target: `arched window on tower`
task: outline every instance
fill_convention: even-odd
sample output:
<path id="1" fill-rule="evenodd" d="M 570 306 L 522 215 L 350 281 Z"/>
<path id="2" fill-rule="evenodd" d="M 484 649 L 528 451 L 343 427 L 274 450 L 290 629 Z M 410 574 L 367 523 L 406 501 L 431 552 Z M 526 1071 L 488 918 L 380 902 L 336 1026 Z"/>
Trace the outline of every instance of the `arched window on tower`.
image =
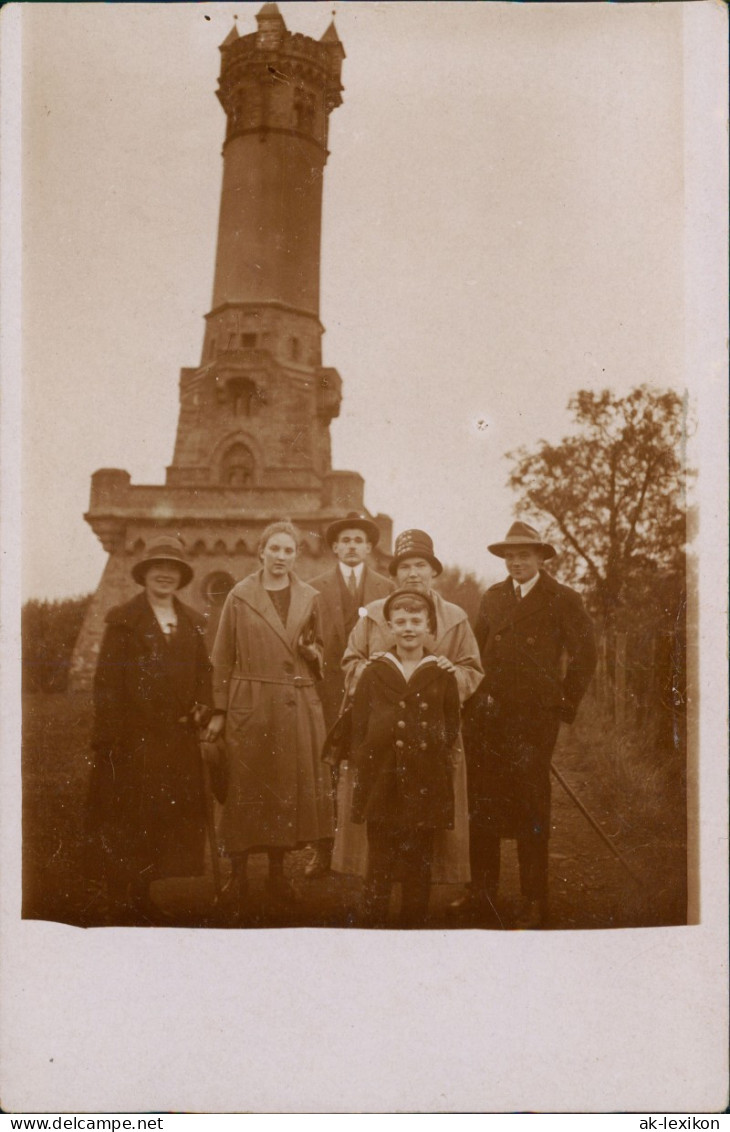
<path id="1" fill-rule="evenodd" d="M 230 487 L 245 487 L 253 482 L 255 469 L 255 460 L 251 451 L 244 443 L 236 443 L 229 448 L 225 454 L 221 463 L 221 481 L 223 485 Z"/>

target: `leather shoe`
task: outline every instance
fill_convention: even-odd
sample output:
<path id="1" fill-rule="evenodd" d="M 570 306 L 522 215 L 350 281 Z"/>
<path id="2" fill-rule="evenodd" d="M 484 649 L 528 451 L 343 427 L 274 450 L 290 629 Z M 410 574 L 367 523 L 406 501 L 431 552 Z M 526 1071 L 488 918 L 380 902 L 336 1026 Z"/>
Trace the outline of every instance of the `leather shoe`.
<path id="1" fill-rule="evenodd" d="M 547 908 L 545 902 L 540 900 L 524 900 L 519 909 L 514 922 L 514 928 L 521 930 L 535 930 L 543 927 L 547 918 Z"/>
<path id="2" fill-rule="evenodd" d="M 496 902 L 488 897 L 487 894 L 470 888 L 466 893 L 449 904 L 448 911 L 455 918 L 459 918 L 476 926 L 487 927 L 503 928 L 504 926 L 497 909 Z"/>
<path id="3" fill-rule="evenodd" d="M 323 876 L 329 873 L 330 869 L 331 853 L 324 847 L 320 845 L 315 845 L 311 847 L 311 853 L 310 858 L 304 868 L 303 872 L 304 878 L 311 879 Z"/>

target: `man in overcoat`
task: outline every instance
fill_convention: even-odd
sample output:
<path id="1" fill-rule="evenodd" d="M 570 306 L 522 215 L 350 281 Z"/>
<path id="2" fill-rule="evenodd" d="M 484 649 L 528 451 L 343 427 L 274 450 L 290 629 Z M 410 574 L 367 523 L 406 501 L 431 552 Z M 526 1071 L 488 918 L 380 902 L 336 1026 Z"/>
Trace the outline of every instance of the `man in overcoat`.
<path id="1" fill-rule="evenodd" d="M 465 709 L 464 736 L 469 782 L 471 886 L 467 904 L 483 923 L 498 922 L 495 906 L 498 888 L 501 838 L 516 838 L 523 900 L 515 926 L 527 928 L 541 927 L 547 916 L 550 819 L 550 765 L 561 722 L 572 723 L 595 668 L 596 654 L 593 625 L 577 592 L 559 583 L 541 567 L 556 551 L 526 522 L 514 522 L 504 540 L 490 545 L 488 550 L 505 561 L 508 577 L 484 593 L 475 629 L 485 676 Z"/>
<path id="2" fill-rule="evenodd" d="M 459 606 L 446 601 L 431 587 L 443 568 L 435 554 L 431 537 L 423 530 L 411 529 L 403 532 L 396 538 L 394 555 L 388 568 L 399 587 L 408 586 L 431 596 L 436 610 L 436 627 L 429 647 L 439 666 L 454 673 L 461 704 L 472 695 L 483 677 L 478 647 L 466 614 Z M 469 880 L 468 824 L 466 766 L 460 736 L 453 750 L 453 779 L 455 810 L 453 829 L 438 831 L 435 837 L 432 870 L 432 882 L 462 884 Z M 384 615 L 385 599 L 378 599 L 365 607 L 350 636 L 343 660 L 346 688 L 353 695 L 359 678 L 369 662 L 392 647 L 393 639 Z M 332 867 L 336 871 L 364 876 L 367 868 L 368 849 L 365 829 L 351 821 L 352 775 L 344 763 L 338 786 L 338 811 Z"/>

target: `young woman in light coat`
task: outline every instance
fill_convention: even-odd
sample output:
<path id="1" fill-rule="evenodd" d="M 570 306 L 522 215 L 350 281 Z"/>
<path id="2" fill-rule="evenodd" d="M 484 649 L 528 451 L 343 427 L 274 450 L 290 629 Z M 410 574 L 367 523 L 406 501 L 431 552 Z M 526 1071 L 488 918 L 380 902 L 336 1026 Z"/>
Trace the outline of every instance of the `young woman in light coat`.
<path id="1" fill-rule="evenodd" d="M 334 836 L 334 814 L 329 771 L 320 759 L 325 732 L 321 703 L 315 685 L 321 674 L 321 638 L 316 591 L 293 574 L 301 536 L 291 523 L 279 520 L 266 528 L 259 543 L 260 570 L 244 579 L 231 590 L 223 609 L 212 654 L 214 715 L 203 738 L 211 742 L 224 732 L 229 769 L 229 785 L 219 833 L 224 851 L 233 861 L 236 897 L 242 911 L 248 901 L 247 864 L 250 852 L 267 852 L 269 864 L 268 893 L 278 903 L 287 904 L 294 895 L 283 873 L 285 851 Z"/>

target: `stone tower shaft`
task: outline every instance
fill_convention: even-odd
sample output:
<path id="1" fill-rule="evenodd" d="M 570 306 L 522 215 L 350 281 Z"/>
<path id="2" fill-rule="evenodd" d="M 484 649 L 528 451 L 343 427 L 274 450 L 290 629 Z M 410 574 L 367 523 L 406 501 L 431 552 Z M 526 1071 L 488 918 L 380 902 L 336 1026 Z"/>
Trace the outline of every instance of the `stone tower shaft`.
<path id="1" fill-rule="evenodd" d="M 312 492 L 318 499 L 331 468 L 330 422 L 339 412 L 342 385 L 336 370 L 321 368 L 323 327 L 319 320 L 319 300 L 322 197 L 329 113 L 342 102 L 341 70 L 344 51 L 332 24 L 320 41 L 288 31 L 276 4 L 266 4 L 257 15 L 258 31 L 241 37 L 235 26 L 222 45 L 218 97 L 227 117 L 212 310 L 207 314 L 200 368 L 181 372 L 179 421 L 175 450 L 167 478 L 170 485 L 249 488 L 248 502 L 264 506 L 261 491 Z"/>

